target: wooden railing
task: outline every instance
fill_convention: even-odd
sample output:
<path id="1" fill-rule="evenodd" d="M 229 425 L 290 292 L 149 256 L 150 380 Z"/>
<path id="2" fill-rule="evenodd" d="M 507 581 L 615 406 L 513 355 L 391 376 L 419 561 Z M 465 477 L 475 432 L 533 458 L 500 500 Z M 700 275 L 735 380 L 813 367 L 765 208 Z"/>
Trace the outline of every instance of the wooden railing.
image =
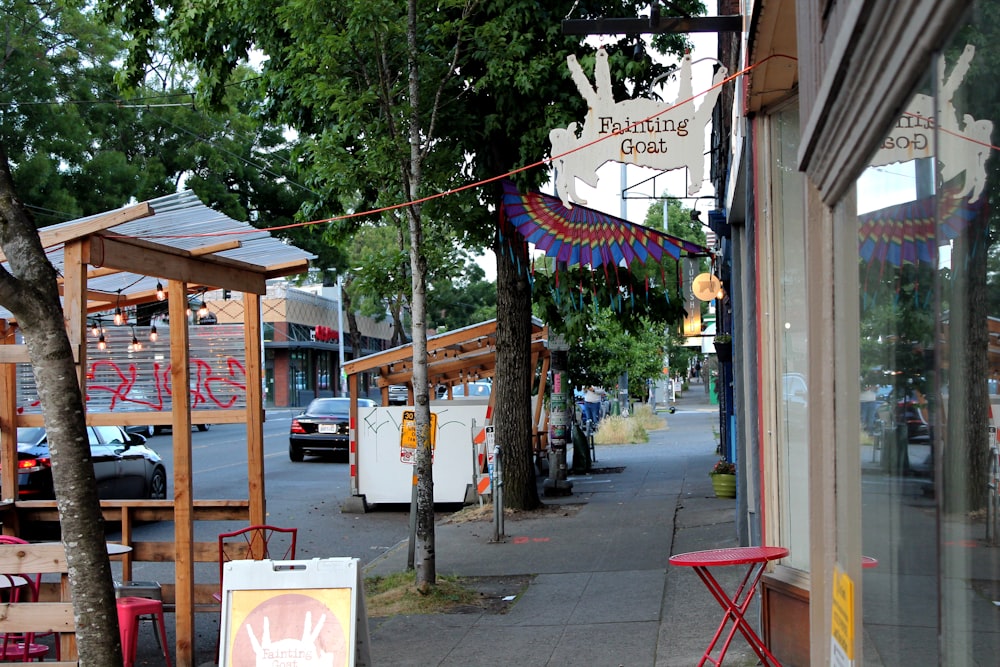
<path id="1" fill-rule="evenodd" d="M 132 548 L 130 552 L 112 557 L 121 563 L 121 580 L 128 581 L 133 580 L 133 564 L 139 562 L 175 562 L 175 546 L 173 542 L 151 541 L 134 541 L 133 528 L 137 522 L 174 521 L 173 501 L 167 500 L 126 500 L 114 501 L 104 500 L 101 504 L 105 521 L 121 523 L 121 543 Z M 18 534 L 17 526 L 38 522 L 58 522 L 59 518 L 55 500 L 34 500 L 0 504 L 0 515 L 5 533 Z M 193 521 L 237 521 L 247 524 L 249 517 L 249 502 L 245 500 L 195 500 L 193 504 Z M 194 612 L 219 612 L 219 604 L 211 595 L 218 592 L 220 583 L 214 579 L 210 582 L 194 583 Z M 213 541 L 193 543 L 193 560 L 197 563 L 218 563 L 218 543 Z M 176 611 L 176 582 L 160 582 L 165 611 Z M 52 582 L 45 582 L 42 588 L 42 598 L 60 600 L 59 585 Z"/>

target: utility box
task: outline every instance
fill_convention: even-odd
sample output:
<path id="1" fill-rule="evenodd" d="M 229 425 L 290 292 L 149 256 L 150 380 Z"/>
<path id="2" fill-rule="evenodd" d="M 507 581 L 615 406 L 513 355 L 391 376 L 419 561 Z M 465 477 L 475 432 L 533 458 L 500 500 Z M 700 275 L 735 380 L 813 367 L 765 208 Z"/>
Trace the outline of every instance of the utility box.
<path id="1" fill-rule="evenodd" d="M 411 502 L 414 470 L 412 445 L 402 438 L 403 411 L 412 412 L 413 408 L 406 405 L 360 409 L 356 429 L 356 452 L 352 460 L 352 493 L 367 504 Z M 477 450 L 473 441 L 486 425 L 487 401 L 470 398 L 464 400 L 432 401 L 431 412 L 436 415 L 436 429 L 433 455 L 434 503 L 465 503 L 469 497 L 475 498 L 475 484 L 478 479 Z"/>

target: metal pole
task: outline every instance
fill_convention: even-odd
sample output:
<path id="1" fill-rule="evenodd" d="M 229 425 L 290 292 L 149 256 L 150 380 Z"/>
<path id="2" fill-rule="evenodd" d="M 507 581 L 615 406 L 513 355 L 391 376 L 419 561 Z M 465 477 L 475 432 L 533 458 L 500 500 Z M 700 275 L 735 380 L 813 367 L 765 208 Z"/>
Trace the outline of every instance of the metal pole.
<path id="1" fill-rule="evenodd" d="M 343 285 L 342 277 L 339 274 L 337 279 L 338 293 L 338 331 L 339 353 L 338 383 L 341 397 L 347 396 L 346 377 L 344 370 L 345 359 L 344 348 L 344 333 L 343 318 L 344 308 Z M 355 351 L 355 357 L 357 357 L 357 351 Z"/>
<path id="2" fill-rule="evenodd" d="M 493 480 L 494 525 L 493 542 L 500 542 L 505 536 L 504 530 L 503 493 L 503 478 L 500 448 L 498 444 L 494 449 Z"/>

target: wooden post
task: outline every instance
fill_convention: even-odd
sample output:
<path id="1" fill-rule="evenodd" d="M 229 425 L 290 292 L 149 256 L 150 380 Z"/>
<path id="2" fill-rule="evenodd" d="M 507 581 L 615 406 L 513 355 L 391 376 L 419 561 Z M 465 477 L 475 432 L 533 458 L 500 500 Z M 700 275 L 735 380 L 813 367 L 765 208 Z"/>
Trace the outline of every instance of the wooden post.
<path id="1" fill-rule="evenodd" d="M 4 500 L 11 501 L 17 500 L 18 477 L 17 473 L 16 426 L 17 402 L 16 363 L 0 363 L 0 487 L 3 491 Z M 5 320 L 0 320 L 0 345 L 15 345 L 15 328 Z M 11 534 L 6 518 L 3 526 L 6 533 Z M 16 512 L 8 512 L 9 516 L 16 516 Z"/>
<path id="2" fill-rule="evenodd" d="M 194 613 L 193 497 L 189 355 L 187 283 L 170 280 L 168 284 L 172 402 L 172 425 L 174 456 L 174 496 L 176 639 L 175 656 L 178 667 L 193 667 Z"/>
<path id="3" fill-rule="evenodd" d="M 261 311 L 260 296 L 256 294 L 243 293 L 246 385 L 246 417 L 248 460 L 247 478 L 248 482 L 249 517 L 251 524 L 267 524 L 266 517 L 264 471 L 263 419 L 264 413 L 262 391 L 262 354 L 261 331 Z"/>
<path id="4" fill-rule="evenodd" d="M 85 256 L 85 249 L 89 251 L 89 239 L 86 244 L 81 240 L 69 242 L 64 246 L 63 310 L 69 342 L 77 357 L 77 371 L 81 392 L 86 393 L 87 357 L 86 353 L 87 317 L 86 299 L 87 289 L 87 264 L 89 257 Z M 86 412 L 86 402 L 83 408 Z"/>

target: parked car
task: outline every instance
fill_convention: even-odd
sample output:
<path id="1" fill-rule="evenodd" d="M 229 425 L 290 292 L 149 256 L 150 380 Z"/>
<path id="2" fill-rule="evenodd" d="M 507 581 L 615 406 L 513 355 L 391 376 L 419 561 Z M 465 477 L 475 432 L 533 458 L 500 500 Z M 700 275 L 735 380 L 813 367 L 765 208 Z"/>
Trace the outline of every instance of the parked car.
<path id="1" fill-rule="evenodd" d="M 125 427 L 125 431 L 130 434 L 138 434 L 148 439 L 157 433 L 156 428 L 151 425 L 132 425 Z"/>
<path id="2" fill-rule="evenodd" d="M 153 427 L 153 434 L 157 435 L 167 431 L 172 431 L 172 426 L 168 425 L 158 425 Z M 197 428 L 198 431 L 203 432 L 208 431 L 210 427 L 210 424 L 198 424 L 193 426 Z"/>
<path id="3" fill-rule="evenodd" d="M 488 397 L 492 391 L 492 383 L 486 382 L 479 381 L 468 383 L 468 397 Z M 454 386 L 452 390 L 452 397 L 466 397 L 466 385 L 459 384 Z"/>
<path id="4" fill-rule="evenodd" d="M 145 444 L 146 440 L 142 435 L 128 433 L 119 426 L 91 426 L 87 428 L 99 494 L 102 499 L 165 499 L 167 495 L 167 474 L 159 455 Z M 19 479 L 19 498 L 24 499 L 51 499 L 55 497 L 46 430 L 40 427 L 17 428 Z"/>
<path id="5" fill-rule="evenodd" d="M 317 398 L 310 402 L 305 411 L 292 419 L 289 438 L 289 459 L 294 462 L 302 461 L 306 453 L 314 454 L 321 452 L 347 452 L 349 448 L 349 414 L 351 398 Z M 375 407 L 377 403 L 370 399 L 357 399 L 359 408 Z"/>
<path id="6" fill-rule="evenodd" d="M 406 405 L 409 401 L 408 389 L 406 385 L 390 385 L 388 391 L 388 401 L 389 405 Z"/>

